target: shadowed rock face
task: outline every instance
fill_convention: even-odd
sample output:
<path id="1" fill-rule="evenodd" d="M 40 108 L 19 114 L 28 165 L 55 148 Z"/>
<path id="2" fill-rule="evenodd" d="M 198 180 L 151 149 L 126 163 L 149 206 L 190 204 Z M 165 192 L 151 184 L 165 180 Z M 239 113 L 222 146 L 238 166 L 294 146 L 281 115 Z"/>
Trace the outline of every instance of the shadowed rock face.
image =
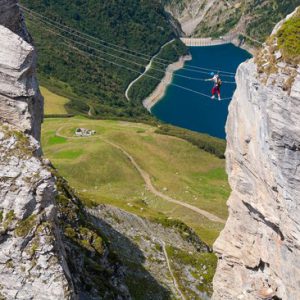
<path id="1" fill-rule="evenodd" d="M 0 120 L 16 126 L 22 131 L 31 135 L 38 140 L 40 139 L 41 124 L 43 117 L 43 99 L 39 91 L 38 85 L 35 72 L 36 62 L 36 54 L 34 48 L 30 43 L 31 39 L 28 34 L 18 7 L 15 0 L 0 1 L 0 36 L 1 40 L 0 55 Z"/>
<path id="2" fill-rule="evenodd" d="M 226 127 L 228 144 L 226 154 L 230 184 L 233 190 L 228 202 L 230 215 L 224 230 L 213 247 L 219 258 L 217 272 L 214 279 L 214 294 L 213 299 L 274 299 L 295 300 L 300 299 L 300 170 L 300 97 L 299 89 L 300 77 L 300 66 L 290 66 L 282 61 L 277 63 L 277 71 L 269 76 L 258 74 L 257 65 L 251 60 L 239 66 L 236 78 L 237 82 L 237 88 L 230 106 L 229 115 Z M 290 91 L 285 91 L 284 85 L 290 75 L 293 74 L 294 78 Z"/>
<path id="3" fill-rule="evenodd" d="M 17 0 L 2 0 L 0 3 L 0 24 L 8 28 L 16 34 L 25 38 L 28 36 L 26 29 L 22 21 L 22 16 L 17 5 Z"/>

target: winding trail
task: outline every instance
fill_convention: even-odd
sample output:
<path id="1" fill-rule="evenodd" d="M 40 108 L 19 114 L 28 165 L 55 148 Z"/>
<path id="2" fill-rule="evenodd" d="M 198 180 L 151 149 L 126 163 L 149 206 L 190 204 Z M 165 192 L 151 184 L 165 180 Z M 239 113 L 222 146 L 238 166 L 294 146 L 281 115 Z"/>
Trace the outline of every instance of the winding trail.
<path id="1" fill-rule="evenodd" d="M 144 72 L 131 82 L 128 86 L 125 92 L 125 96 L 128 101 L 130 101 L 129 95 L 129 91 L 133 85 L 149 71 L 155 58 L 160 54 L 161 50 L 167 46 L 168 45 L 175 41 L 175 39 L 172 39 L 163 45 L 160 49 L 151 59 L 148 64 L 145 68 Z"/>
<path id="2" fill-rule="evenodd" d="M 172 278 L 174 286 L 178 294 L 180 295 L 181 299 L 186 300 L 185 296 L 183 294 L 180 289 L 176 279 L 173 273 L 168 256 L 164 241 L 161 241 L 161 244 L 166 261 L 168 268 L 170 274 Z"/>
<path id="3" fill-rule="evenodd" d="M 157 237 L 154 237 L 152 241 L 157 242 L 161 245 L 165 259 L 167 266 L 169 272 L 171 276 L 175 290 L 182 300 L 186 300 L 185 296 L 184 295 L 180 289 L 178 283 L 171 267 L 170 261 L 168 255 L 165 242 Z M 152 232 L 149 231 L 149 228 L 143 219 L 144 218 L 141 218 L 141 222 L 143 226 L 145 231 L 148 232 L 149 236 L 152 236 Z"/>
<path id="4" fill-rule="evenodd" d="M 214 222 L 225 223 L 225 220 L 222 219 L 206 211 L 194 206 L 184 202 L 182 202 L 162 193 L 156 189 L 152 183 L 150 175 L 140 167 L 131 155 L 120 146 L 103 138 L 100 137 L 101 140 L 114 147 L 121 151 L 125 156 L 127 156 L 130 161 L 134 166 L 140 174 L 144 181 L 148 190 L 155 195 L 169 202 L 182 206 L 202 215 Z"/>
<path id="5" fill-rule="evenodd" d="M 129 160 L 139 173 L 143 179 L 145 183 L 147 189 L 153 194 L 171 203 L 173 203 L 191 210 L 205 217 L 211 221 L 225 224 L 226 221 L 213 214 L 194 206 L 184 202 L 180 201 L 162 193 L 156 189 L 154 185 L 152 184 L 151 177 L 146 171 L 142 169 L 131 155 L 119 145 L 107 140 L 100 136 L 93 137 L 99 139 L 122 152 Z M 69 139 L 78 139 L 81 137 L 73 137 L 65 136 L 60 133 L 64 126 L 61 127 L 56 130 L 56 134 L 57 136 Z"/>

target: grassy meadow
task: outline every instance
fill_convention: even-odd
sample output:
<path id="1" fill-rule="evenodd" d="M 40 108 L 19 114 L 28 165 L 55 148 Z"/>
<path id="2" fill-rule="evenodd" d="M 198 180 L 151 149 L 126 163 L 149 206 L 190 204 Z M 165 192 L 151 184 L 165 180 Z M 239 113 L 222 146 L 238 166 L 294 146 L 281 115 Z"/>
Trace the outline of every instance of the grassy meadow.
<path id="1" fill-rule="evenodd" d="M 199 149 L 186 141 L 173 137 L 154 133 L 156 128 L 144 124 L 105 120 L 89 120 L 82 117 L 76 117 L 67 119 L 46 119 L 43 127 L 42 142 L 44 154 L 77 191 L 84 201 L 110 204 L 145 217 L 154 218 L 175 218 L 184 222 L 195 230 L 204 241 L 211 245 L 224 225 L 213 222 L 187 208 L 166 201 L 154 195 L 148 191 L 142 178 L 130 161 L 123 153 L 106 142 L 110 141 L 120 146 L 131 155 L 142 168 L 150 174 L 153 183 L 158 190 L 176 199 L 193 205 L 210 212 L 224 219 L 227 217 L 226 201 L 230 192 L 224 167 L 225 161 Z M 77 127 L 82 127 L 96 131 L 96 136 L 78 138 L 73 135 Z"/>
<path id="2" fill-rule="evenodd" d="M 40 87 L 40 90 L 44 98 L 44 111 L 45 115 L 63 115 L 68 113 L 65 107 L 65 105 L 70 101 L 66 98 L 53 93 L 46 88 L 44 87 Z"/>

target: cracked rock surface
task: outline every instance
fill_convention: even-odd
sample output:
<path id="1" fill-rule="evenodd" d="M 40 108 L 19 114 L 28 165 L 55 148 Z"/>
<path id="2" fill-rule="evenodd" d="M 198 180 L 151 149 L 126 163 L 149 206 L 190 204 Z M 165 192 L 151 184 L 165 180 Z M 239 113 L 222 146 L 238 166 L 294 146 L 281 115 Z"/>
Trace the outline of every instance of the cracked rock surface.
<path id="1" fill-rule="evenodd" d="M 0 54 L 0 120 L 14 125 L 20 130 L 29 134 L 39 140 L 40 138 L 40 127 L 43 117 L 43 99 L 39 91 L 37 80 L 35 75 L 36 61 L 36 54 L 34 48 L 30 43 L 30 39 L 15 0 L 5 0 L 0 2 L 0 42 L 1 40 Z"/>
<path id="2" fill-rule="evenodd" d="M 289 91 L 283 88 L 283 83 L 286 79 L 286 64 L 278 63 L 276 73 L 270 75 L 262 80 L 265 74 L 259 76 L 255 60 L 250 60 L 239 67 L 236 77 L 237 87 L 229 111 L 229 116 L 226 127 L 228 144 L 226 154 L 229 177 L 232 193 L 228 202 L 230 215 L 224 230 L 214 245 L 214 249 L 219 258 L 218 266 L 214 281 L 214 294 L 213 299 L 271 299 L 294 300 L 300 299 L 300 146 L 300 96 L 299 92 L 300 74 L 300 66 L 289 66 L 293 71 L 294 80 Z"/>
<path id="3" fill-rule="evenodd" d="M 56 192 L 53 177 L 43 164 L 40 158 L 33 154 L 37 148 L 37 142 L 32 138 L 26 137 L 10 125 L 1 125 L 0 130 L 0 249 L 0 291 L 1 299 L 68 299 L 70 294 L 70 286 L 67 279 L 68 269 L 65 263 L 62 246 L 58 241 L 57 228 L 54 221 L 56 212 L 54 201 Z"/>
<path id="4" fill-rule="evenodd" d="M 55 204 L 56 191 L 54 178 L 39 156 L 40 152 L 39 140 L 43 113 L 43 100 L 39 90 L 35 72 L 36 62 L 36 56 L 17 4 L 16 0 L 2 0 L 0 4 L 0 145 L 0 299 L 71 299 L 73 289 L 68 269 L 65 262 L 63 245 L 60 241 L 60 234 L 55 222 L 56 209 Z"/>

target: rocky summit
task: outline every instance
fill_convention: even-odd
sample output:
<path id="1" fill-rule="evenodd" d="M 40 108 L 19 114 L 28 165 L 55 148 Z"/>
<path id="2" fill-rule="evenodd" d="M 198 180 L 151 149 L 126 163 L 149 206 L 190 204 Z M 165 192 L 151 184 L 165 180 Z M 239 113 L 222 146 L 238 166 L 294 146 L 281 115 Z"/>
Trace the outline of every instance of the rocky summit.
<path id="1" fill-rule="evenodd" d="M 225 227 L 213 248 L 219 256 L 217 272 L 214 279 L 214 299 L 284 299 L 295 300 L 300 298 L 300 225 L 299 221 L 300 209 L 300 171 L 299 167 L 300 157 L 300 96 L 299 91 L 300 69 L 298 64 L 286 62 L 282 57 L 277 34 L 286 20 L 276 26 L 271 37 L 257 57 L 241 65 L 236 75 L 237 89 L 230 107 L 227 125 L 227 165 L 232 193 L 228 202 L 230 215 Z M 287 18 L 288 20 L 296 16 L 296 12 Z"/>

